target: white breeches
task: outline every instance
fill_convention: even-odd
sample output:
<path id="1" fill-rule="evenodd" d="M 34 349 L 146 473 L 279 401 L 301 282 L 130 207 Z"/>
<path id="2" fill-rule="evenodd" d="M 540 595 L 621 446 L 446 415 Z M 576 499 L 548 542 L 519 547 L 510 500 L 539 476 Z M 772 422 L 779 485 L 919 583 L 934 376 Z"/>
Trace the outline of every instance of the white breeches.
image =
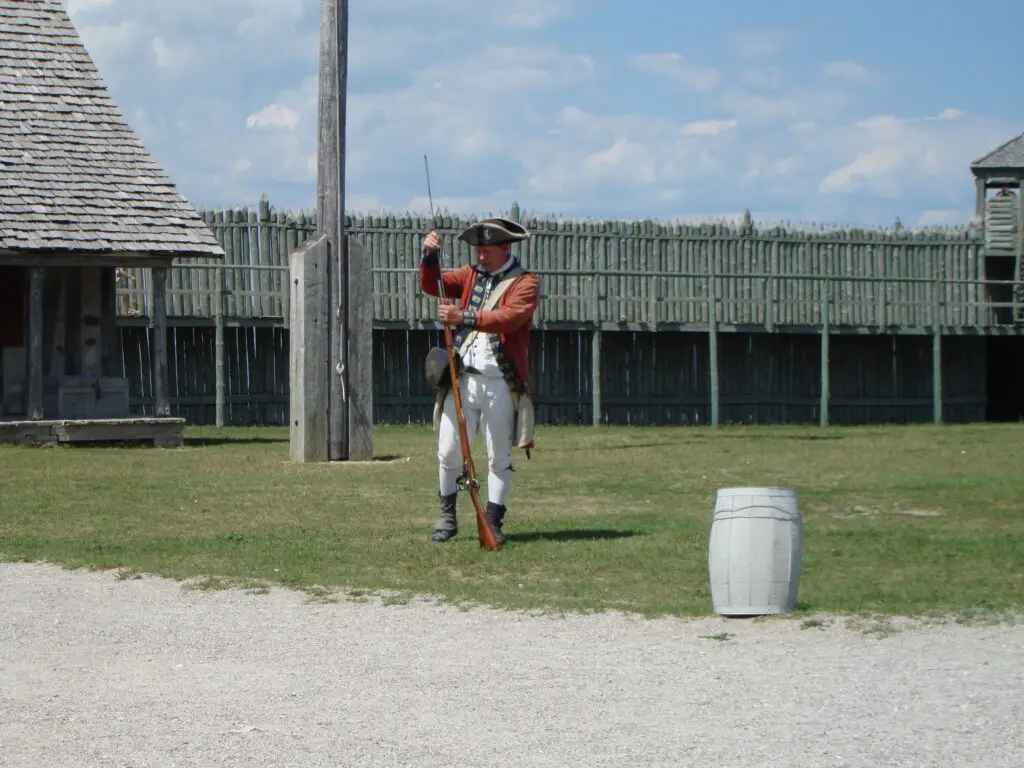
<path id="1" fill-rule="evenodd" d="M 479 430 L 483 432 L 488 460 L 487 487 L 488 501 L 504 506 L 510 489 L 515 410 L 509 386 L 503 378 L 464 374 L 459 380 L 463 410 L 470 446 Z M 445 400 L 439 427 L 438 453 L 440 493 L 449 495 L 455 492 L 457 480 L 463 469 L 463 460 L 453 394 L 449 391 Z"/>

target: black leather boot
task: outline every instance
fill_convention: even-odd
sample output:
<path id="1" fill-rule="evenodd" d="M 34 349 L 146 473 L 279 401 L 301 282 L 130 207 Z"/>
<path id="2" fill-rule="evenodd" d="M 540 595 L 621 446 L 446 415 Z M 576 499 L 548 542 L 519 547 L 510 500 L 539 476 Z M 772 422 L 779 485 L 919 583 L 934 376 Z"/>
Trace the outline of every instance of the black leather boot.
<path id="1" fill-rule="evenodd" d="M 457 492 L 445 497 L 439 493 L 440 505 L 440 515 L 435 526 L 432 536 L 432 541 L 437 542 L 446 542 L 453 538 L 457 535 L 458 529 L 456 515 L 456 506 Z"/>
<path id="2" fill-rule="evenodd" d="M 488 502 L 485 515 L 492 529 L 499 544 L 505 543 L 505 538 L 502 533 L 502 524 L 504 516 L 506 512 L 506 507 L 492 502 Z"/>

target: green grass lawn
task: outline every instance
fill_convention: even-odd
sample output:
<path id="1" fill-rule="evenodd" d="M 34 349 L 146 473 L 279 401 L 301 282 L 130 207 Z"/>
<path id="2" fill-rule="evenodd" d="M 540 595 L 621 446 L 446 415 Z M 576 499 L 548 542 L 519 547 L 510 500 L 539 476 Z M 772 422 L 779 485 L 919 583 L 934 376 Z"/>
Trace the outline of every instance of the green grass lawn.
<path id="1" fill-rule="evenodd" d="M 619 609 L 647 614 L 711 614 L 707 549 L 717 488 L 780 485 L 799 488 L 805 534 L 798 611 L 919 615 L 989 613 L 1019 609 L 1024 579 L 1024 425 L 974 425 L 852 428 L 539 428 L 532 461 L 517 453 L 505 548 L 496 554 L 479 549 L 469 495 L 460 494 L 461 538 L 443 546 L 428 541 L 437 510 L 435 437 L 429 427 L 378 426 L 375 435 L 376 463 L 290 465 L 287 429 L 188 429 L 185 449 L 0 447 L 3 486 L 0 516 L 0 557 L 158 574 L 178 579 L 205 577 L 226 584 L 274 583 L 302 589 L 341 588 L 435 594 L 456 602 L 561 610 Z M 481 478 L 485 475 L 484 445 L 478 439 L 473 448 Z"/>

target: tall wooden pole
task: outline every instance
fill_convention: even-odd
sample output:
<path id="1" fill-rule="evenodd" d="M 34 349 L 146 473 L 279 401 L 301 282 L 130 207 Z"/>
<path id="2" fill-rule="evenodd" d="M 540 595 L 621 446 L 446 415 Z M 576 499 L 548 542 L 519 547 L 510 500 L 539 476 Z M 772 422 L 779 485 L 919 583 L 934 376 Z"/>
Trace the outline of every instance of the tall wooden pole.
<path id="1" fill-rule="evenodd" d="M 330 312 L 329 325 L 330 352 L 328 413 L 329 461 L 349 459 L 348 419 L 348 328 L 346 322 L 349 304 L 348 265 L 345 231 L 345 150 L 347 81 L 348 0 L 321 0 L 317 206 L 318 228 L 328 239 L 330 257 L 327 270 Z"/>

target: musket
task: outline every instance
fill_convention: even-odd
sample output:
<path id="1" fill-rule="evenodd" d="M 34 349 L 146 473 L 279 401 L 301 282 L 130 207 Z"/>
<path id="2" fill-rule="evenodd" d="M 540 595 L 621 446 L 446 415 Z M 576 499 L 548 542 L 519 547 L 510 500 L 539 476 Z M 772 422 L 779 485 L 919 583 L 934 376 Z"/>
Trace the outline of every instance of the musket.
<path id="1" fill-rule="evenodd" d="M 461 399 L 461 393 L 458 378 L 453 339 L 451 329 L 447 323 L 442 323 L 448 357 L 449 373 L 458 428 L 462 451 L 464 467 L 465 483 L 475 509 L 477 529 L 480 546 L 485 549 L 495 551 L 500 549 L 500 545 L 485 516 L 479 495 L 479 483 L 476 476 Z M 433 207 L 427 156 L 424 155 L 431 218 L 436 230 L 437 224 Z M 438 279 L 438 295 L 440 304 L 445 302 L 445 291 L 442 277 Z M 439 251 L 439 269 L 441 264 Z"/>

